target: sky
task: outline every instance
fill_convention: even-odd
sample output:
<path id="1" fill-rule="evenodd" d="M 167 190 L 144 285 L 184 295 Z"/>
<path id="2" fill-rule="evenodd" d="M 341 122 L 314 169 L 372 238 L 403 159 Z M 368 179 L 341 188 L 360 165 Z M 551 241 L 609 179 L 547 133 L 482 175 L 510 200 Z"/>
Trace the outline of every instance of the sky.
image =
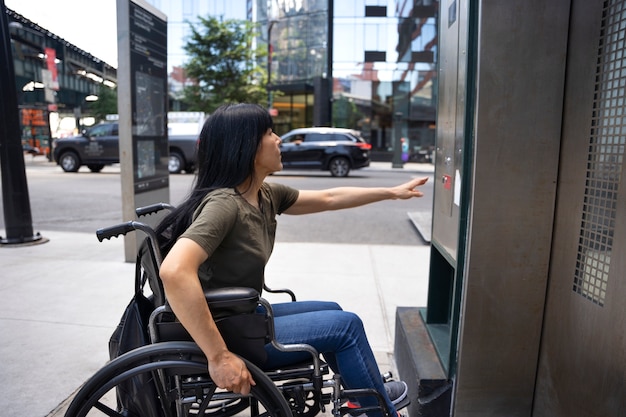
<path id="1" fill-rule="evenodd" d="M 5 6 L 94 56 L 117 68 L 117 31 L 116 0 L 100 0 L 96 1 L 86 0 L 4 0 Z"/>

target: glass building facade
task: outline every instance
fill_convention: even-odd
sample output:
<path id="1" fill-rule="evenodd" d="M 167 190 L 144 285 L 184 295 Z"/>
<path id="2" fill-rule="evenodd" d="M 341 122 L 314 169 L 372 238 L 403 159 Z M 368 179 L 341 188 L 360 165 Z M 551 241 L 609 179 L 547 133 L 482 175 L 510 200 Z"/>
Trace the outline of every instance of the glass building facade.
<path id="1" fill-rule="evenodd" d="M 398 128 L 409 154 L 417 154 L 417 150 L 434 147 L 435 130 L 438 3 L 430 0 L 397 1 L 389 0 L 300 0 L 258 0 L 256 20 L 266 29 L 265 40 L 270 42 L 270 88 L 275 92 L 272 105 L 280 134 L 293 128 L 327 123 L 339 127 L 359 129 L 375 150 L 388 151 L 394 148 L 394 128 Z M 315 103 L 321 99 L 333 107 L 329 121 L 324 121 L 324 103 Z M 316 107 L 321 108 L 322 117 L 316 117 Z"/>
<path id="2" fill-rule="evenodd" d="M 328 125 L 358 129 L 378 152 L 394 149 L 394 138 L 400 133 L 408 154 L 417 155 L 417 150 L 434 147 L 435 131 L 438 3 L 430 0 L 186 0 L 180 2 L 149 0 L 150 3 L 168 15 L 169 63 L 172 73 L 172 90 L 185 81 L 183 76 L 175 73 L 185 62 L 183 45 L 189 34 L 189 23 L 197 22 L 197 16 L 222 16 L 226 18 L 247 19 L 259 24 L 258 45 L 267 45 L 269 55 L 263 58 L 268 74 L 268 104 L 274 117 L 277 133 L 282 134 L 294 128 L 317 125 Z"/>

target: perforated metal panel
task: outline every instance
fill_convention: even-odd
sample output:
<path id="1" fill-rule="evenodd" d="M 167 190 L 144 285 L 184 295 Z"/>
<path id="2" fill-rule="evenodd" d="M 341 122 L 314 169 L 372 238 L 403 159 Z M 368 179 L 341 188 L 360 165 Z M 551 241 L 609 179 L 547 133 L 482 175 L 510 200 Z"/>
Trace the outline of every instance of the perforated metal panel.
<path id="1" fill-rule="evenodd" d="M 626 197 L 622 182 L 626 141 L 626 0 L 572 0 L 568 38 L 566 81 L 554 231 L 550 259 L 551 265 L 542 332 L 541 348 L 533 407 L 533 417 L 597 417 L 626 415 L 626 379 L 626 340 L 623 333 L 626 328 L 626 280 Z"/>
<path id="2" fill-rule="evenodd" d="M 607 1 L 604 5 L 604 9 L 598 55 L 595 91 L 590 138 L 583 211 L 573 289 L 578 294 L 601 306 L 604 305 L 608 283 L 615 225 L 618 190 L 620 184 L 626 138 L 626 123 L 623 116 L 626 94 L 626 38 L 626 1 Z"/>

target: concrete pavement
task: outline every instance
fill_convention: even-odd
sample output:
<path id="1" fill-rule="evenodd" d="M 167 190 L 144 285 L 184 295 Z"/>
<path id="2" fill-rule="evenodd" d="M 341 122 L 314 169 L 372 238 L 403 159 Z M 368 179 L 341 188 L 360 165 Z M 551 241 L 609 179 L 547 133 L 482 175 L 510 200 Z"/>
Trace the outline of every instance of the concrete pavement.
<path id="1" fill-rule="evenodd" d="M 67 400 L 83 382 L 108 361 L 108 340 L 133 292 L 134 264 L 124 262 L 123 239 L 113 239 L 99 243 L 94 234 L 51 231 L 40 231 L 46 243 L 16 246 L 0 246 L 0 298 L 3 302 L 0 314 L 0 383 L 4 390 L 0 398 L 0 416 L 28 415 L 38 417 L 63 415 Z M 428 245 L 416 246 L 301 243 L 278 243 L 266 271 L 268 285 L 275 287 L 290 287 L 302 299 L 320 299 L 337 301 L 347 310 L 354 311 L 362 317 L 371 343 L 382 371 L 394 370 L 393 353 L 396 306 L 426 306 L 426 297 L 430 249 Z M 279 301 L 279 296 L 267 294 L 269 301 Z"/>

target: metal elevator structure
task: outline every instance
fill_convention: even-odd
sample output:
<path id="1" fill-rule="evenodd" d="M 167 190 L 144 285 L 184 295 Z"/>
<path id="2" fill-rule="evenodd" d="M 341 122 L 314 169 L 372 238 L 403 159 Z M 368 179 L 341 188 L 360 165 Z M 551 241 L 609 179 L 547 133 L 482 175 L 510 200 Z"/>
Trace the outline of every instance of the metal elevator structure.
<path id="1" fill-rule="evenodd" d="M 626 193 L 623 187 L 626 140 L 626 0 L 584 0 L 528 1 L 452 0 L 439 3 L 440 35 L 439 96 L 428 306 L 397 309 L 396 358 L 401 377 L 411 383 L 411 416 L 593 417 L 626 415 L 626 237 Z"/>

